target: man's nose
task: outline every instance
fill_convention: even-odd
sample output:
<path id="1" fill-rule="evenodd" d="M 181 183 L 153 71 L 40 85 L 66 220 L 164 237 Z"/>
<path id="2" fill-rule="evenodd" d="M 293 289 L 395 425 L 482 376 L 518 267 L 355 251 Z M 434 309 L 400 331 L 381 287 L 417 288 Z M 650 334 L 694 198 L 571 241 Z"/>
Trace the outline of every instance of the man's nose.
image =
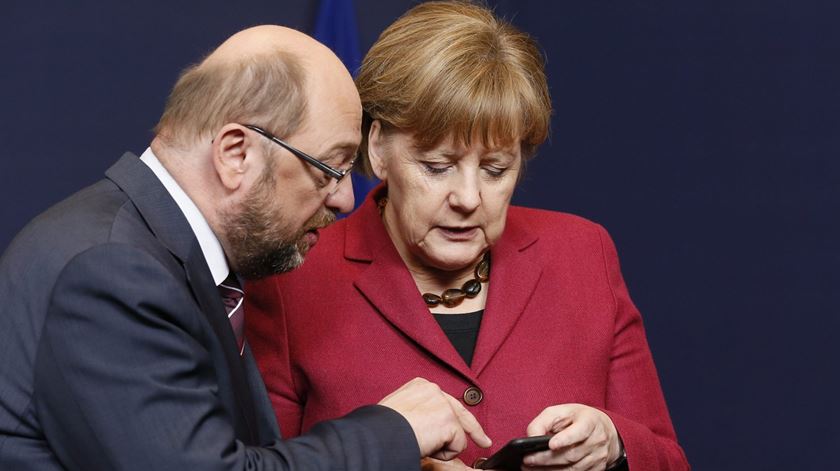
<path id="1" fill-rule="evenodd" d="M 354 196 L 352 180 L 352 176 L 348 174 L 338 182 L 336 187 L 331 191 L 326 200 L 326 206 L 333 211 L 341 213 L 348 213 L 354 209 Z"/>

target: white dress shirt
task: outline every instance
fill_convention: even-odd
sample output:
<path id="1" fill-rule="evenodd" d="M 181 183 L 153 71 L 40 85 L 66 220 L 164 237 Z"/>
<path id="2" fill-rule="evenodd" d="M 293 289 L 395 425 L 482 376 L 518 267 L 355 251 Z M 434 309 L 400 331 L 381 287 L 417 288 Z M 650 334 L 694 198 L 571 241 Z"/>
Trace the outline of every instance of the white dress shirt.
<path id="1" fill-rule="evenodd" d="M 228 277 L 230 270 L 224 252 L 218 239 L 203 215 L 195 204 L 156 157 L 151 148 L 147 148 L 140 158 L 154 173 L 172 197 L 186 218 L 199 243 L 202 252 L 217 286 Z"/>

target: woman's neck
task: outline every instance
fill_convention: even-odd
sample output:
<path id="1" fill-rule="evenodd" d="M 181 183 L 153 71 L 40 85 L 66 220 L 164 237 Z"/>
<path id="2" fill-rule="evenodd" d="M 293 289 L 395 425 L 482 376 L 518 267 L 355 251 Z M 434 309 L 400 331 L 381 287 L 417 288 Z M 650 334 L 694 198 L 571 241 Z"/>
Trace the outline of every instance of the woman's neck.
<path id="1" fill-rule="evenodd" d="M 393 231 L 389 223 L 389 212 L 394 210 L 389 204 L 384 209 L 382 218 L 386 231 L 397 249 L 398 253 L 408 269 L 419 291 L 418 297 L 425 293 L 431 293 L 440 296 L 445 290 L 455 288 L 462 288 L 466 282 L 475 278 L 475 270 L 478 263 L 482 260 L 482 256 L 464 267 L 453 270 L 445 270 L 427 265 L 418 257 L 409 250 L 406 244 L 400 243 L 398 234 Z M 482 283 L 481 291 L 474 298 L 464 298 L 462 302 L 455 306 L 447 307 L 442 303 L 430 308 L 431 312 L 443 314 L 457 314 L 473 312 L 484 309 L 489 285 L 489 281 Z"/>

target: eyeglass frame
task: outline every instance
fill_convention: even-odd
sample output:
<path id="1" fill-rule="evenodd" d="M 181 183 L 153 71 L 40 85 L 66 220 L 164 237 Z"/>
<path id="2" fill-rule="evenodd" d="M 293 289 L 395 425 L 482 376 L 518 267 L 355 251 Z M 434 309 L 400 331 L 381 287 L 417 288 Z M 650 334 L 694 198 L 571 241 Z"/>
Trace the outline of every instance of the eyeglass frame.
<path id="1" fill-rule="evenodd" d="M 344 177 L 350 173 L 356 160 L 351 161 L 347 170 L 343 170 L 337 169 L 283 141 L 269 132 L 255 125 L 245 124 L 241 125 L 259 134 L 280 146 L 302 160 L 318 169 L 329 177 L 335 179 L 336 183 L 340 183 Z"/>

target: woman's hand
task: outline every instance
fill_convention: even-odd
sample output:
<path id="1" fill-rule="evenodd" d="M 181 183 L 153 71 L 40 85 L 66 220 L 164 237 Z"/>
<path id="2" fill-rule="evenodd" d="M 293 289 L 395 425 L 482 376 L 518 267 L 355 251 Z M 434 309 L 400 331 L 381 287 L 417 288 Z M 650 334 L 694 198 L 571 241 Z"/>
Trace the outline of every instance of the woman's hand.
<path id="1" fill-rule="evenodd" d="M 443 461 L 431 458 L 424 458 L 421 462 L 421 471 L 464 471 L 466 470 L 473 471 L 473 469 L 465 465 L 460 459 L 456 458 L 449 461 Z"/>
<path id="2" fill-rule="evenodd" d="M 527 455 L 523 461 L 523 469 L 553 469 L 573 471 L 604 471 L 607 465 L 617 461 L 622 453 L 622 446 L 616 429 L 610 418 L 600 410 L 580 404 L 564 404 L 546 408 L 527 426 L 527 435 L 532 436 L 554 434 L 549 443 L 549 450 Z"/>

